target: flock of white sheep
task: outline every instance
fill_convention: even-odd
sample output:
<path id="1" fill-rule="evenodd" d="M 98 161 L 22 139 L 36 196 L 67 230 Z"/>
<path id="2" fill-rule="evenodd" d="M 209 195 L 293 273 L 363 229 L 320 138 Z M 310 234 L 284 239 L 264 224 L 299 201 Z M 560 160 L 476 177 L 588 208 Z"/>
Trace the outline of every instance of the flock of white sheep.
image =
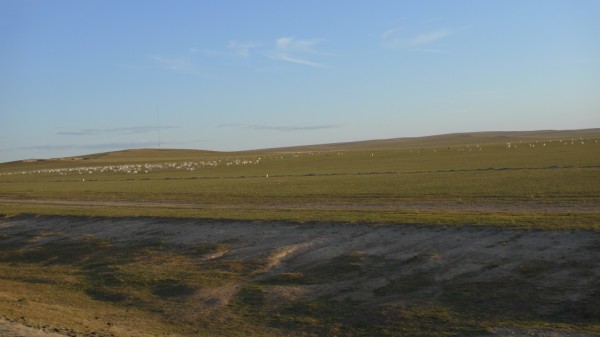
<path id="1" fill-rule="evenodd" d="M 53 174 L 65 175 L 76 174 L 112 173 L 131 174 L 143 174 L 165 170 L 175 170 L 192 171 L 207 167 L 216 167 L 221 165 L 230 166 L 253 165 L 259 164 L 262 158 L 259 157 L 255 159 L 233 159 L 224 161 L 220 160 L 205 161 L 187 162 L 146 163 L 142 164 L 127 164 L 99 166 L 74 167 L 68 168 L 51 168 L 25 171 L 0 173 L 0 175 Z"/>
<path id="2" fill-rule="evenodd" d="M 219 160 L 176 162 L 133 164 L 129 164 L 98 166 L 75 167 L 69 168 L 53 168 L 13 172 L 0 172 L 0 176 L 12 175 L 51 174 L 67 175 L 74 174 L 82 175 L 84 174 L 107 173 L 134 174 L 146 174 L 151 172 L 173 170 L 194 171 L 201 168 L 222 166 L 223 165 L 229 167 L 234 166 L 257 165 L 261 163 L 262 157 L 257 157 L 252 159 L 242 158 Z M 532 149 L 538 147 L 545 148 L 548 146 L 557 144 L 568 146 L 572 146 L 590 144 L 598 144 L 598 139 L 593 139 L 576 138 L 572 139 L 566 139 L 525 142 L 521 141 L 515 142 L 506 142 L 506 148 L 512 150 L 523 147 Z M 316 153 L 310 152 L 300 152 L 298 153 L 280 153 L 273 156 L 269 156 L 269 159 L 276 159 L 297 158 L 301 155 L 313 155 Z M 460 152 L 465 151 L 481 151 L 482 147 L 478 144 L 474 145 L 467 145 L 463 147 L 448 147 L 448 149 Z M 415 149 L 420 154 L 424 149 Z M 337 156 L 342 156 L 343 152 L 337 152 Z M 375 156 L 372 152 L 369 157 L 373 158 Z M 323 153 L 324 155 L 329 156 L 329 153 Z M 437 148 L 432 150 L 437 153 Z M 408 150 L 412 153 L 412 148 Z"/>
<path id="3" fill-rule="evenodd" d="M 567 146 L 572 145 L 570 146 L 577 145 L 584 145 L 587 143 L 593 143 L 597 144 L 599 139 L 588 139 L 590 138 L 585 139 L 580 137 L 581 138 L 575 139 L 573 138 L 566 140 L 561 139 L 554 142 Z M 524 144 L 530 148 L 535 148 L 537 144 L 537 146 L 545 147 L 548 145 L 552 144 L 553 140 L 548 140 L 543 142 L 537 141 L 530 143 Z M 508 149 L 514 149 L 518 148 L 518 144 L 509 141 L 506 145 Z M 518 142 L 521 144 L 523 142 Z"/>

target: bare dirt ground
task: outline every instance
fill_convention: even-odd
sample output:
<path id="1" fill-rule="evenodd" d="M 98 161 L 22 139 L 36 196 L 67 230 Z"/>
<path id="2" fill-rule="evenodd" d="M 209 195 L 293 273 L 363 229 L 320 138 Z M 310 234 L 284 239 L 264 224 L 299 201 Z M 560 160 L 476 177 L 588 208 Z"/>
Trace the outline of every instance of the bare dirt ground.
<path id="1" fill-rule="evenodd" d="M 490 335 L 485 335 L 485 337 L 593 337 L 597 335 L 564 332 L 559 332 L 548 330 L 530 329 L 526 330 L 522 329 L 498 329 Z M 69 335 L 66 335 L 50 332 L 39 329 L 31 328 L 21 324 L 0 319 L 0 337 L 66 337 Z"/>
<path id="2" fill-rule="evenodd" d="M 382 226 L 356 224 L 252 222 L 225 222 L 193 220 L 147 218 L 97 218 L 20 216 L 0 220 L 0 236 L 6 244 L 20 237 L 39 235 L 39 239 L 29 241 L 31 245 L 43 245 L 54 240 L 83 238 L 92 235 L 122 245 L 158 238 L 168 246 L 186 247 L 208 242 L 214 244 L 227 242 L 227 249 L 202 256 L 202 260 L 266 260 L 263 271 L 245 282 L 271 285 L 265 292 L 266 304 L 327 296 L 332 299 L 358 301 L 368 308 L 427 301 L 437 301 L 446 305 L 460 307 L 463 300 L 469 305 L 499 314 L 524 311 L 549 320 L 580 322 L 593 325 L 599 323 L 598 310 L 600 303 L 600 233 L 585 231 L 554 231 L 506 229 L 491 227 L 461 227 L 390 225 Z M 205 304 L 203 309 L 208 313 L 229 304 L 242 283 L 231 287 L 196 291 L 194 301 Z M 590 337 L 595 335 L 539 328 L 526 329 L 503 326 L 489 329 L 489 336 Z M 22 324 L 0 319 L 0 336 L 58 337 L 63 335 L 29 328 Z M 482 296 L 485 303 L 469 302 L 469 296 Z"/>
<path id="3" fill-rule="evenodd" d="M 68 335 L 66 335 L 50 332 L 39 329 L 28 327 L 22 324 L 15 322 L 11 322 L 0 318 L 0 337 L 64 337 Z"/>

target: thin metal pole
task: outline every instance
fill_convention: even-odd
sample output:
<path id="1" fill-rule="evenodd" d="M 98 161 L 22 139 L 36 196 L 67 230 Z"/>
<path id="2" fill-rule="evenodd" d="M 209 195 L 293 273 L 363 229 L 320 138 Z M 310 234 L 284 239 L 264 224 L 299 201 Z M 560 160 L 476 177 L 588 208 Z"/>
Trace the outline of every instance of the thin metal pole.
<path id="1" fill-rule="evenodd" d="M 160 116 L 159 114 L 158 103 L 156 107 L 157 123 L 157 130 L 158 148 L 162 147 L 161 146 L 160 131 Z"/>

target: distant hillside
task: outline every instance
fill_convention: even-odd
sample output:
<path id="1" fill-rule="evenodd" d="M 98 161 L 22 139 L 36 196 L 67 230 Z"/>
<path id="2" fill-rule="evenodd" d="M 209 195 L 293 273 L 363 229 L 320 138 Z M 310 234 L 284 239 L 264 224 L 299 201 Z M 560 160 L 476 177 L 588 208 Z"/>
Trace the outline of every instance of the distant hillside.
<path id="1" fill-rule="evenodd" d="M 17 170 L 22 167 L 31 167 L 32 164 L 45 167 L 64 167 L 96 164 L 145 162 L 150 161 L 182 161 L 196 159 L 200 157 L 219 157 L 235 155 L 245 155 L 276 152 L 331 151 L 374 150 L 396 148 L 427 147 L 441 147 L 471 144 L 484 144 L 523 141 L 537 141 L 581 139 L 600 139 L 600 128 L 592 129 L 570 130 L 507 131 L 469 132 L 417 137 L 407 137 L 326 144 L 306 145 L 287 147 L 228 152 L 223 152 L 204 150 L 174 149 L 134 149 L 61 158 L 45 159 L 31 159 L 0 164 L 0 169 L 6 169 Z"/>
<path id="2" fill-rule="evenodd" d="M 427 136 L 417 137 L 408 137 L 350 142 L 289 147 L 268 149 L 270 151 L 286 151 L 317 150 L 324 151 L 328 150 L 379 149 L 383 149 L 395 147 L 418 147 L 447 146 L 478 143 L 483 144 L 496 143 L 512 141 L 541 141 L 577 138 L 577 139 L 600 138 L 600 128 L 595 128 L 591 129 L 569 130 L 549 130 L 527 131 L 498 131 L 476 132 L 457 133 Z"/>

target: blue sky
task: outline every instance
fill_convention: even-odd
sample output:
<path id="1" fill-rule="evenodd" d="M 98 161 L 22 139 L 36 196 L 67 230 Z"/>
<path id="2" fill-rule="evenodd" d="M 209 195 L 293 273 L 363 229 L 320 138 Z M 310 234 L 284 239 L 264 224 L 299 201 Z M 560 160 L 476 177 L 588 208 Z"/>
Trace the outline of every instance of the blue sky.
<path id="1" fill-rule="evenodd" d="M 158 147 L 157 124 L 163 148 L 190 148 L 216 150 L 238 150 L 472 131 L 600 128 L 600 1 L 552 0 L 509 1 L 109 1 L 54 1 L 0 0 L 0 162 L 30 158 L 47 158 L 143 147 Z"/>

